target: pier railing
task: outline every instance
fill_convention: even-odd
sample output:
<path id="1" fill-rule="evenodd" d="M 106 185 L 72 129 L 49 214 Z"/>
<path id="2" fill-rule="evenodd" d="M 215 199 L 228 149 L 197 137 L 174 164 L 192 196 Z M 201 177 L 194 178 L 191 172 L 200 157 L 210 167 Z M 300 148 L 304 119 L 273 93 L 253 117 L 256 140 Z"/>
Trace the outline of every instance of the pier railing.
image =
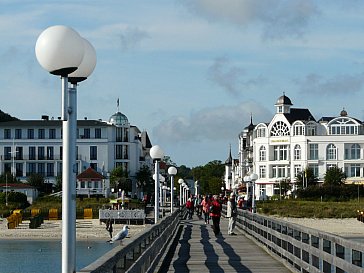
<path id="1" fill-rule="evenodd" d="M 276 255 L 280 258 L 289 266 L 293 269 L 298 272 L 310 273 L 329 272 L 343 273 L 347 272 L 354 273 L 364 272 L 364 256 L 364 244 L 350 240 L 311 228 L 305 227 L 274 218 L 251 213 L 251 212 L 239 209 L 237 221 L 237 226 L 242 229 L 268 250 Z"/>
<path id="2" fill-rule="evenodd" d="M 179 210 L 175 210 L 171 215 L 165 217 L 157 224 L 147 228 L 133 240 L 127 240 L 123 242 L 123 245 L 118 246 L 111 250 L 91 264 L 77 272 L 80 273 L 111 273 L 122 272 L 139 273 L 148 272 L 150 268 L 154 266 L 159 261 L 158 257 L 163 253 L 162 249 L 166 247 L 169 241 L 179 224 L 181 212 Z"/>

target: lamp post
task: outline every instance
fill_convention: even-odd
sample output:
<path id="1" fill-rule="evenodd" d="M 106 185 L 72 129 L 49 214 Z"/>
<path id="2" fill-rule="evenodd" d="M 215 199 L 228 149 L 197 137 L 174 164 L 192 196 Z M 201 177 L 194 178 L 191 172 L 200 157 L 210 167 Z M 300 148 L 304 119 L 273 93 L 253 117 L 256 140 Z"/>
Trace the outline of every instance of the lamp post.
<path id="1" fill-rule="evenodd" d="M 161 149 L 159 145 L 154 145 L 150 150 L 150 154 L 151 158 L 155 161 L 155 200 L 154 217 L 154 221 L 155 225 L 158 221 L 159 217 L 159 161 L 164 157 L 164 153 L 162 149 Z"/>
<path id="2" fill-rule="evenodd" d="M 177 169 L 173 166 L 172 166 L 168 168 L 168 173 L 170 176 L 170 188 L 171 192 L 170 193 L 171 197 L 170 198 L 170 202 L 171 214 L 173 213 L 173 209 L 174 189 L 174 177 L 177 173 Z"/>
<path id="3" fill-rule="evenodd" d="M 255 197 L 255 183 L 258 178 L 258 175 L 254 173 L 253 172 L 250 176 L 250 178 L 252 182 L 253 189 L 252 192 L 253 192 L 252 195 L 252 212 L 255 213 L 256 213 Z"/>
<path id="4" fill-rule="evenodd" d="M 184 182 L 184 181 L 181 177 L 178 181 L 178 183 L 180 186 L 179 198 L 180 208 L 181 208 L 183 203 L 182 196 L 182 185 Z"/>
<path id="5" fill-rule="evenodd" d="M 96 63 L 96 53 L 92 46 L 75 31 L 72 28 L 58 25 L 50 27 L 43 31 L 38 38 L 36 43 L 35 50 L 36 56 L 39 63 L 44 69 L 54 75 L 61 76 L 62 86 L 62 107 L 63 141 L 62 188 L 62 273 L 71 273 L 75 272 L 76 257 L 76 141 L 77 119 L 77 98 L 76 87 L 77 83 L 86 79 L 94 70 Z M 67 87 L 70 80 L 72 88 Z M 74 71 L 76 73 L 71 76 Z"/>

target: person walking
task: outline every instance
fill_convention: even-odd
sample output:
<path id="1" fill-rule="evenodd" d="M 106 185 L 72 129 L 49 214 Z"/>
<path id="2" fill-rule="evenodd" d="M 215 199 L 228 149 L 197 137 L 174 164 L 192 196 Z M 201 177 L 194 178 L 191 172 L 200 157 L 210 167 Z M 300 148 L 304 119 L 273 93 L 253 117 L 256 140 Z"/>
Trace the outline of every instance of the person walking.
<path id="1" fill-rule="evenodd" d="M 207 194 L 202 201 L 201 204 L 202 210 L 204 214 L 204 216 L 205 224 L 209 224 L 210 217 L 209 217 L 211 202 Z"/>
<path id="2" fill-rule="evenodd" d="M 228 229 L 228 235 L 236 235 L 233 231 L 235 227 L 237 215 L 237 206 L 234 193 L 231 193 L 230 198 L 227 203 L 227 212 L 226 217 L 229 218 Z"/>
<path id="3" fill-rule="evenodd" d="M 220 234 L 220 225 L 221 211 L 222 207 L 218 199 L 218 195 L 214 195 L 211 203 L 210 214 L 213 224 L 213 229 L 215 236 L 221 235 Z"/>
<path id="4" fill-rule="evenodd" d="M 193 204 L 191 198 L 188 198 L 187 202 L 186 203 L 186 207 L 188 211 L 188 219 L 192 219 L 193 211 Z"/>

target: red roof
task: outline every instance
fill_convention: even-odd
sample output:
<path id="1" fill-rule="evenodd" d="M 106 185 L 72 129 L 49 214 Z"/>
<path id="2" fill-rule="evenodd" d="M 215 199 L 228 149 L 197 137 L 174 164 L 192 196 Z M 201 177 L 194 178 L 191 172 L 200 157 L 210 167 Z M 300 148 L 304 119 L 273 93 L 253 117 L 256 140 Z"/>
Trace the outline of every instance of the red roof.
<path id="1" fill-rule="evenodd" d="M 90 167 L 83 172 L 76 176 L 78 177 L 75 177 L 79 180 L 101 180 L 105 178 L 102 174 L 98 173 L 97 171 Z"/>

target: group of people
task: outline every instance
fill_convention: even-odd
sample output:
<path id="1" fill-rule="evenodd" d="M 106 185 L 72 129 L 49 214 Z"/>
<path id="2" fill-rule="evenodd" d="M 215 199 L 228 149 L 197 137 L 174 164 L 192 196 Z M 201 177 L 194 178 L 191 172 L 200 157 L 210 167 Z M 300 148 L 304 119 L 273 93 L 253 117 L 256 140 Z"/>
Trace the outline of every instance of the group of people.
<path id="1" fill-rule="evenodd" d="M 188 211 L 188 219 L 192 219 L 195 210 L 198 217 L 204 215 L 205 224 L 210 224 L 210 218 L 212 221 L 212 226 L 215 236 L 221 235 L 220 228 L 220 220 L 221 216 L 222 204 L 227 204 L 227 209 L 226 218 L 229 218 L 228 231 L 228 235 L 235 235 L 234 230 L 236 222 L 238 205 L 235 194 L 231 192 L 230 198 L 224 198 L 223 194 L 219 196 L 217 195 L 206 195 L 202 198 L 199 194 L 195 197 L 191 196 L 186 203 L 186 207 Z"/>

